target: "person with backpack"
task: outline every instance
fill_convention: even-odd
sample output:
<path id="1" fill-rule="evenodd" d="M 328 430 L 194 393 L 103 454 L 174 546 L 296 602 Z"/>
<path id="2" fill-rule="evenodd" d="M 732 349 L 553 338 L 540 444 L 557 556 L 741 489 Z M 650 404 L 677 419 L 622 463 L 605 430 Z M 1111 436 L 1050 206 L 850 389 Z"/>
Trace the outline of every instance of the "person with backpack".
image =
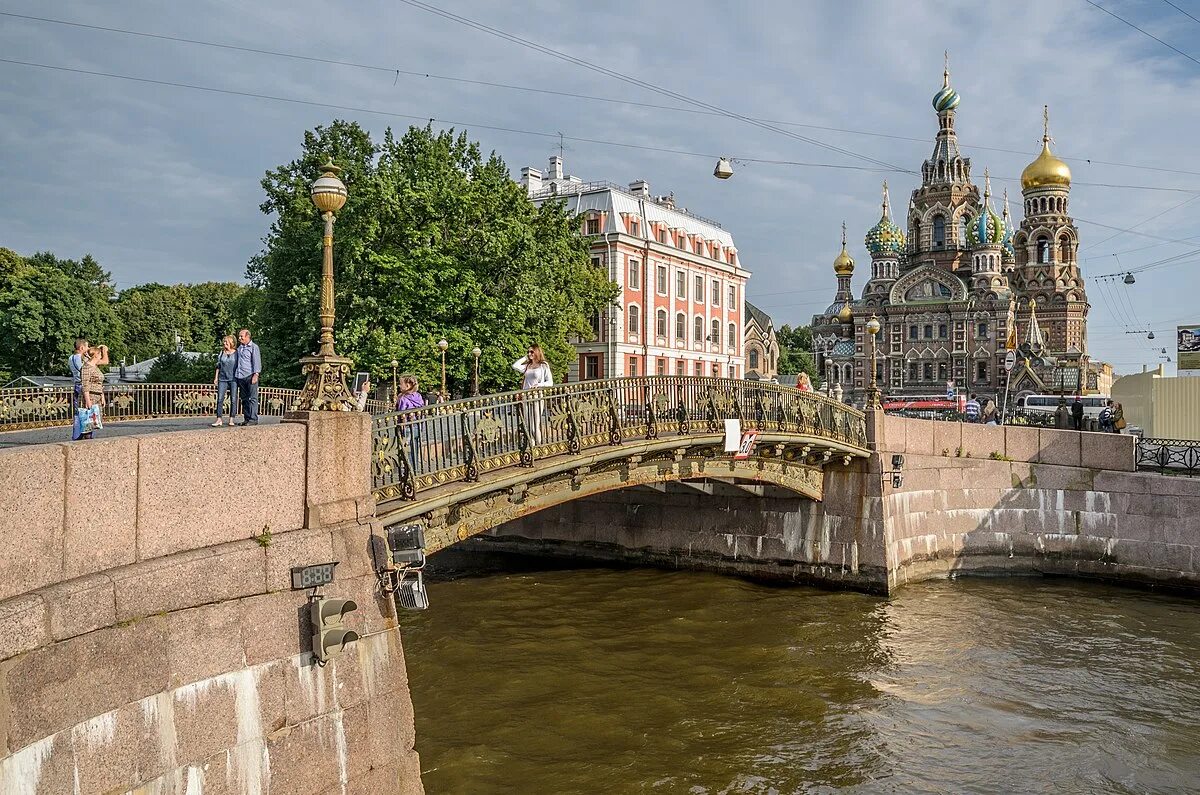
<path id="1" fill-rule="evenodd" d="M 1113 400 L 1107 400 L 1099 415 L 1099 424 L 1101 432 L 1107 432 L 1111 433 L 1113 429 Z"/>
<path id="2" fill-rule="evenodd" d="M 981 407 L 976 394 L 970 394 L 969 398 L 964 407 L 964 413 L 965 421 L 971 423 L 975 423 L 979 422 L 981 411 Z"/>

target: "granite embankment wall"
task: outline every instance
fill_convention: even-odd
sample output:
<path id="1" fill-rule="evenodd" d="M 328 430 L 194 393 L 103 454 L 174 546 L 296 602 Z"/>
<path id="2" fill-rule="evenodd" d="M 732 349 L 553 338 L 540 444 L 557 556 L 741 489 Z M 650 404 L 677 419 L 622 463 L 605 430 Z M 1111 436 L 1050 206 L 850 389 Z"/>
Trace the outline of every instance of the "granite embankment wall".
<path id="1" fill-rule="evenodd" d="M 374 563 L 384 544 L 370 495 L 370 428 L 366 415 L 337 415 L 234 431 L 182 432 L 0 450 L 0 626 L 0 793 L 147 793 L 189 795 L 284 793 L 421 792 L 403 653 L 393 605 L 377 591 Z M 360 607 L 346 619 L 363 639 L 323 668 L 310 655 L 307 591 L 290 591 L 289 567 L 340 560 L 328 597 L 353 598 Z"/>
<path id="2" fill-rule="evenodd" d="M 1114 581 L 1200 589 L 1200 480 L 1134 471 L 1135 441 L 1132 436 L 1016 427 L 978 426 L 888 417 L 884 425 L 882 457 L 885 464 L 893 452 L 906 455 L 903 488 L 885 487 L 882 508 L 891 589 L 906 582 L 961 573 L 1055 574 L 1100 578 Z"/>
<path id="3" fill-rule="evenodd" d="M 1134 437 L 1014 426 L 1000 427 L 876 416 L 871 424 L 878 452 L 865 462 L 826 469 L 823 501 L 738 495 L 735 488 L 714 486 L 712 494 L 655 493 L 642 489 L 611 493 L 551 509 L 499 527 L 469 547 L 727 571 L 757 577 L 790 579 L 887 593 L 907 582 L 956 574 L 1058 574 L 1200 589 L 1200 480 L 1134 472 Z M 903 486 L 896 490 L 882 474 L 896 452 L 905 455 Z"/>

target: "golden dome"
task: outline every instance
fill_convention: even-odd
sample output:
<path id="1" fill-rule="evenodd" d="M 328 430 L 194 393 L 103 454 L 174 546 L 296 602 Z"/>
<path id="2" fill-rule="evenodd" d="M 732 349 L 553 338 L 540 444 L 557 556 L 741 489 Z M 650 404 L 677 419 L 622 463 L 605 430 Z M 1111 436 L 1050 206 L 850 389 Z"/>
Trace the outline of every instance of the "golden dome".
<path id="1" fill-rule="evenodd" d="M 1043 147 L 1042 151 L 1036 159 L 1026 167 L 1022 173 L 1021 180 L 1023 190 L 1051 185 L 1071 186 L 1071 173 L 1067 164 L 1053 154 L 1049 146 L 1051 139 L 1048 133 L 1048 110 L 1044 108 L 1044 124 Z"/>
<path id="2" fill-rule="evenodd" d="M 847 301 L 838 313 L 838 320 L 843 323 L 848 323 L 852 320 L 853 314 L 849 303 Z"/>
<path id="3" fill-rule="evenodd" d="M 854 266 L 854 262 L 848 253 L 846 247 L 846 226 L 843 221 L 842 228 L 842 247 L 841 251 L 833 263 L 833 269 L 836 275 L 841 276 L 848 276 L 853 274 Z"/>

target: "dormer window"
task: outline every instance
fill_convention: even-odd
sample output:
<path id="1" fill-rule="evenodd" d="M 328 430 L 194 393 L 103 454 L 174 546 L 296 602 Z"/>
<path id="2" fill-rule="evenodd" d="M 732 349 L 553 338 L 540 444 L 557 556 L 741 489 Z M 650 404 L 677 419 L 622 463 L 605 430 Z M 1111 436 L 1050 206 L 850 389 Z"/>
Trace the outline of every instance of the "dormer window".
<path id="1" fill-rule="evenodd" d="M 585 235 L 598 235 L 600 232 L 600 223 L 598 217 L 588 217 L 585 222 Z"/>

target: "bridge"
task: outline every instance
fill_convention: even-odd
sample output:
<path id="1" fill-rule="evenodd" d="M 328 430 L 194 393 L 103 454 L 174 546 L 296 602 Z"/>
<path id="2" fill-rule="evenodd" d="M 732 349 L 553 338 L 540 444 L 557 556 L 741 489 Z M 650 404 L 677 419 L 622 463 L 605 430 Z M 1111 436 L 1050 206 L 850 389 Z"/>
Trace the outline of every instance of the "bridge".
<path id="1" fill-rule="evenodd" d="M 869 455 L 864 413 L 821 395 L 767 383 L 706 377 L 658 376 L 592 381 L 457 400 L 409 411 L 376 415 L 373 420 L 373 490 L 378 516 L 386 526 L 421 518 L 430 525 L 427 552 L 434 552 L 521 516 L 597 493 L 649 483 L 704 480 L 746 485 L 749 492 L 766 484 L 818 501 L 823 495 L 823 469 L 829 466 L 846 466 Z M 734 457 L 724 451 L 726 420 L 738 420 L 740 430 L 757 433 L 756 445 L 747 457 Z"/>

